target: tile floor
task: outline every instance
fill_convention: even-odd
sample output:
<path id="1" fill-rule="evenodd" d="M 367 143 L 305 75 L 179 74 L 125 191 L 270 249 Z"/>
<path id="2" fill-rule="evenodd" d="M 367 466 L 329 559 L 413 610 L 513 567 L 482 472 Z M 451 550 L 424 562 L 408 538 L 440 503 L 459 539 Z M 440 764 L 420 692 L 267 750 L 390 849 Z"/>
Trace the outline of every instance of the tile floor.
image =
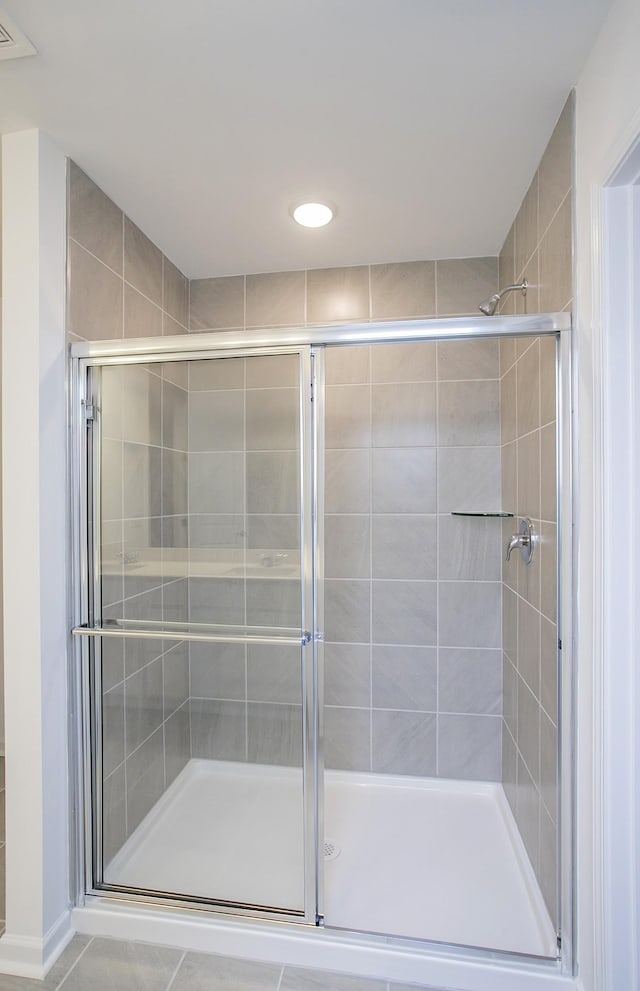
<path id="1" fill-rule="evenodd" d="M 411 991 L 416 985 L 396 984 L 333 973 L 251 962 L 209 954 L 185 952 L 173 948 L 76 935 L 43 983 L 0 974 L 0 991 L 119 991 Z"/>

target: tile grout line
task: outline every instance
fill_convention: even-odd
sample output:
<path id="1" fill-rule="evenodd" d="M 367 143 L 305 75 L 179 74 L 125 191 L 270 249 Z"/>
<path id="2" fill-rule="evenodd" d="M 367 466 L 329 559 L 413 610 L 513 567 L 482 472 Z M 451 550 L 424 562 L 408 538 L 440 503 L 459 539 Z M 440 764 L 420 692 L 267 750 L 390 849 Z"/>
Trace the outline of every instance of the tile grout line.
<path id="1" fill-rule="evenodd" d="M 174 984 L 177 976 L 187 954 L 184 950 L 177 964 L 173 974 L 170 979 L 165 991 L 170 991 Z"/>
<path id="2" fill-rule="evenodd" d="M 94 937 L 91 937 L 74 962 L 58 984 L 55 991 L 59 991 L 82 958 L 94 941 Z"/>
<path id="3" fill-rule="evenodd" d="M 168 311 L 165 311 L 163 305 L 159 304 L 145 293 L 136 285 L 125 278 L 124 271 L 124 220 L 123 223 L 123 272 L 120 273 L 105 262 L 81 242 L 72 236 L 68 235 L 68 241 L 74 244 L 122 282 L 123 286 L 127 286 L 136 292 L 157 309 L 171 317 L 179 326 L 188 331 L 184 325 Z M 124 330 L 124 292 L 123 290 L 123 332 Z M 74 336 L 80 336 L 73 332 L 69 332 Z"/>

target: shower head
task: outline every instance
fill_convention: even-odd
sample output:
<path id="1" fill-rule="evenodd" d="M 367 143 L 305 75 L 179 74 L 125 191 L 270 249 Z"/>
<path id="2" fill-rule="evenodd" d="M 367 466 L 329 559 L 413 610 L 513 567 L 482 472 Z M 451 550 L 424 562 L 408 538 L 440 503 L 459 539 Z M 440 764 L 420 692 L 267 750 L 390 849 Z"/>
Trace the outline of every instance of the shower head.
<path id="1" fill-rule="evenodd" d="M 511 285 L 495 293 L 480 303 L 479 308 L 484 315 L 493 316 L 502 297 L 504 295 L 512 291 L 521 291 L 523 296 L 526 296 L 528 286 L 528 282 L 525 278 L 520 284 Z"/>

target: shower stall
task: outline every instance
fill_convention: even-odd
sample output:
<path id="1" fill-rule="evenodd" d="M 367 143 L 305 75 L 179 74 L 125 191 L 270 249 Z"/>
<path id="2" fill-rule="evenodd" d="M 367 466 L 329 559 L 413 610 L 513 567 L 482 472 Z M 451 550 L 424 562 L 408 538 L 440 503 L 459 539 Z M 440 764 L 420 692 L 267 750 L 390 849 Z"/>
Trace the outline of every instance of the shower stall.
<path id="1" fill-rule="evenodd" d="M 556 315 L 437 320 L 72 345 L 76 648 L 82 805 L 81 890 L 87 900 L 203 910 L 215 918 L 256 920 L 382 939 L 557 960 L 567 903 L 567 858 L 561 842 L 560 786 L 561 684 L 568 678 L 559 652 L 558 551 L 562 408 L 570 317 Z"/>

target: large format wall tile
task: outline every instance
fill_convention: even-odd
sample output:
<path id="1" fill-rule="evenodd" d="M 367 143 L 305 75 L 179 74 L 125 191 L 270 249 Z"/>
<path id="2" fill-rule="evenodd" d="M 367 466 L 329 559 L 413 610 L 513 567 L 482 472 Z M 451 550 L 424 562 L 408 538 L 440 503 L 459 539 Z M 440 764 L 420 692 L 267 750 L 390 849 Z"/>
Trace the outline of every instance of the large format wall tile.
<path id="1" fill-rule="evenodd" d="M 367 448 L 370 443 L 371 432 L 369 412 L 371 399 L 369 385 L 345 385 L 341 386 L 328 386 L 326 390 L 325 439 L 327 450 L 336 449 Z"/>
<path id="2" fill-rule="evenodd" d="M 324 676 L 325 704 L 331 706 L 342 706 L 371 708 L 371 675 L 370 648 L 369 644 L 326 644 L 324 648 Z"/>
<path id="3" fill-rule="evenodd" d="M 499 383 L 495 381 L 462 381 L 440 383 L 438 391 L 438 444 L 444 446 L 490 446 L 498 444 L 500 439 L 499 404 Z"/>
<path id="4" fill-rule="evenodd" d="M 371 454 L 372 474 L 372 510 L 377 513 L 411 513 L 426 514 L 435 513 L 437 507 L 436 484 L 436 450 L 423 448 L 376 449 Z"/>
<path id="5" fill-rule="evenodd" d="M 250 645 L 247 649 L 247 700 L 255 702 L 290 703 L 300 706 L 302 701 L 302 672 L 301 649 L 295 646 L 267 645 Z"/>
<path id="6" fill-rule="evenodd" d="M 123 213 L 102 191 L 95 183 L 72 162 L 69 162 L 69 236 L 79 243 L 118 274 L 123 272 Z"/>
<path id="7" fill-rule="evenodd" d="M 503 494 L 505 507 L 533 520 L 538 539 L 534 563 L 528 568 L 519 559 L 503 566 L 504 723 L 503 742 L 503 784 L 554 924 L 557 920 L 556 887 L 557 847 L 557 777 L 558 631 L 555 624 L 557 595 L 556 508 L 556 339 L 548 337 L 537 340 L 521 340 L 513 348 L 501 344 L 501 377 Z M 499 258 L 501 275 L 526 276 L 533 284 L 525 300 L 518 294 L 514 300 L 517 312 L 565 310 L 572 300 L 572 194 L 574 103 L 573 94 L 566 104 Z M 516 523 L 517 519 L 505 524 L 505 540 Z"/>
<path id="8" fill-rule="evenodd" d="M 195 642 L 190 644 L 190 690 L 192 698 L 211 699 L 242 700 L 246 699 L 246 648 L 244 644 L 200 643 Z"/>
<path id="9" fill-rule="evenodd" d="M 194 280 L 190 283 L 190 330 L 217 330 L 244 327 L 244 276 L 234 276 L 225 278 Z"/>
<path id="10" fill-rule="evenodd" d="M 126 281 L 158 306 L 162 307 L 163 275 L 163 255 L 150 239 L 125 216 L 124 229 L 124 273 Z"/>
<path id="11" fill-rule="evenodd" d="M 367 771 L 371 770 L 371 709 L 335 707 L 326 705 L 324 715 L 325 749 L 325 766 L 329 769 Z"/>
<path id="12" fill-rule="evenodd" d="M 378 384 L 408 382 L 432 382 L 436 380 L 436 345 L 431 343 L 424 343 L 412 344 L 404 343 L 400 344 L 379 344 L 371 347 L 371 381 Z"/>
<path id="13" fill-rule="evenodd" d="M 162 335 L 163 321 L 163 316 L 161 308 L 135 289 L 126 283 L 124 293 L 124 338 L 157 337 Z"/>
<path id="14" fill-rule="evenodd" d="M 370 270 L 371 290 L 371 316 L 373 320 L 398 319 L 435 315 L 435 262 L 424 261 L 379 265 L 372 265 Z"/>
<path id="15" fill-rule="evenodd" d="M 164 791 L 165 784 L 163 730 L 159 727 L 127 760 L 126 766 L 127 776 L 127 824 L 130 835 L 159 799 Z"/>
<path id="16" fill-rule="evenodd" d="M 187 582 L 179 579 L 163 584 L 161 543 L 187 549 L 187 374 L 185 364 L 169 363 L 103 368 L 101 399 L 103 524 L 101 538 L 105 569 L 102 582 L 103 618 L 158 623 L 187 621 Z M 190 759 L 189 675 L 187 646 L 159 640 L 107 640 L 102 644 L 103 706 L 103 859 L 108 863 Z M 69 240 L 68 329 L 73 338 L 114 339 L 185 332 L 188 324 L 188 281 L 73 162 L 69 164 Z"/>
<path id="17" fill-rule="evenodd" d="M 374 643 L 431 645 L 436 643 L 437 624 L 436 619 L 436 583 L 432 581 L 381 581 L 377 580 L 372 583 L 372 607 L 373 611 L 372 638 Z"/>
<path id="18" fill-rule="evenodd" d="M 324 569 L 325 577 L 331 579 L 346 578 L 365 579 L 370 577 L 371 568 L 370 537 L 370 517 L 362 515 L 326 515 L 325 520 L 325 554 Z"/>
<path id="19" fill-rule="evenodd" d="M 248 389 L 246 396 L 246 450 L 297 450 L 299 442 L 300 397 L 297 389 L 271 389 Z"/>
<path id="20" fill-rule="evenodd" d="M 461 512 L 493 512 L 501 510 L 500 481 L 500 452 L 498 447 L 457 447 L 459 448 L 438 448 L 438 512 L 443 513 L 456 511 Z"/>
<path id="21" fill-rule="evenodd" d="M 437 518 L 433 516 L 374 515 L 372 519 L 373 526 L 371 552 L 372 558 L 373 577 L 379 579 L 415 579 L 434 580 L 437 576 Z"/>
<path id="22" fill-rule="evenodd" d="M 373 709 L 373 723 L 372 770 L 379 773 L 408 774 L 423 776 L 434 776 L 436 772 L 436 716 L 432 713 L 421 713 L 383 710 Z"/>
<path id="23" fill-rule="evenodd" d="M 438 653 L 436 647 L 406 646 L 384 646 L 374 645 L 372 652 L 372 674 L 371 679 L 373 692 L 372 703 L 375 708 L 402 710 L 419 710 L 429 712 L 437 712 L 437 661 Z"/>
<path id="24" fill-rule="evenodd" d="M 325 464 L 325 512 L 329 514 L 352 513 L 368 513 L 370 509 L 370 454 L 368 450 L 326 451 Z"/>
<path id="25" fill-rule="evenodd" d="M 448 715 L 444 714 L 439 717 L 438 754 L 438 771 L 441 776 L 473 780 L 499 780 L 501 772 L 501 720 L 498 716 L 475 715 Z"/>
<path id="26" fill-rule="evenodd" d="M 246 703 L 237 701 L 221 701 L 213 699 L 202 699 L 191 698 L 191 756 L 215 760 L 246 760 Z"/>
<path id="27" fill-rule="evenodd" d="M 328 346 L 325 350 L 325 376 L 326 386 L 364 383 L 369 383 L 371 379 L 371 348 L 367 346 Z"/>
<path id="28" fill-rule="evenodd" d="M 441 580 L 472 580 L 499 581 L 501 577 L 501 557 L 500 520 L 448 516 L 440 515 L 438 522 L 438 575 Z"/>
<path id="29" fill-rule="evenodd" d="M 190 718 L 188 701 L 167 719 L 164 725 L 165 753 L 165 781 L 167 788 L 171 784 L 188 763 L 191 757 Z"/>
<path id="30" fill-rule="evenodd" d="M 499 582 L 484 582 L 452 581 L 440 583 L 439 598 L 439 637 L 441 645 L 456 647 L 480 647 L 497 648 L 501 646 L 501 587 Z"/>
<path id="31" fill-rule="evenodd" d="M 303 324 L 305 320 L 305 272 L 299 271 L 246 276 L 246 327 L 271 327 Z"/>
<path id="32" fill-rule="evenodd" d="M 440 648 L 439 656 L 438 699 L 438 709 L 441 713 L 501 715 L 503 703 L 502 666 L 502 653 L 500 649 L 452 648 Z"/>
<path id="33" fill-rule="evenodd" d="M 359 267 L 312 270 L 307 273 L 307 322 L 312 323 L 326 323 L 369 320 L 369 272 L 366 266 Z"/>
<path id="34" fill-rule="evenodd" d="M 573 297 L 572 282 L 572 207 L 571 198 L 568 194 L 545 234 L 540 245 L 540 307 L 543 312 L 553 312 L 563 310 Z"/>
<path id="35" fill-rule="evenodd" d="M 189 309 L 189 282 L 175 265 L 165 257 L 163 263 L 163 286 L 162 307 L 164 312 L 176 321 L 184 328 L 188 327 Z"/>
<path id="36" fill-rule="evenodd" d="M 390 385 L 373 385 L 371 392 L 372 416 L 372 443 L 374 447 L 389 447 L 393 448 L 431 446 L 436 443 L 436 392 L 434 384 L 403 383 Z"/>
<path id="37" fill-rule="evenodd" d="M 436 268 L 437 290 L 437 308 L 439 316 L 453 315 L 470 313 L 477 314 L 479 303 L 494 292 L 498 276 L 498 259 L 493 257 L 438 260 Z"/>
<path id="38" fill-rule="evenodd" d="M 571 188 L 573 179 L 573 137 L 574 103 L 572 95 L 567 102 L 557 123 L 539 166 L 539 213 L 540 235 L 544 234 L 558 208 Z"/>
<path id="39" fill-rule="evenodd" d="M 123 283 L 121 278 L 109 268 L 74 241 L 69 241 L 69 278 L 68 327 L 69 333 L 86 340 L 118 339 L 123 337 Z"/>
<path id="40" fill-rule="evenodd" d="M 303 762 L 302 729 L 302 705 L 259 703 L 249 702 L 247 706 L 248 760 L 253 762 L 301 767 Z"/>
<path id="41" fill-rule="evenodd" d="M 437 377 L 439 382 L 450 381 L 490 379 L 496 380 L 500 378 L 499 358 L 499 342 L 492 340 L 469 340 L 462 342 L 437 342 Z M 424 347 L 430 345 L 420 345 Z"/>
<path id="42" fill-rule="evenodd" d="M 464 652 L 437 675 L 446 653 L 437 621 L 438 579 L 441 592 L 448 579 L 467 579 L 472 605 L 487 578 L 493 586 L 491 602 L 478 604 L 477 614 L 494 611 L 492 645 L 500 634 L 500 563 L 502 538 L 500 521 L 455 519 L 447 514 L 458 507 L 496 508 L 500 497 L 499 350 L 494 341 L 446 345 L 406 344 L 350 348 L 331 351 L 326 374 L 329 384 L 326 394 L 329 444 L 362 445 L 327 451 L 325 541 L 326 689 L 333 727 L 360 727 L 361 735 L 332 753 L 336 767 L 366 766 L 364 718 L 349 708 L 370 709 L 372 722 L 370 767 L 392 773 L 436 773 L 437 712 L 500 715 L 502 666 L 500 650 L 476 650 L 483 660 L 464 669 Z M 473 638 L 474 612 L 469 621 L 462 611 L 453 622 L 458 647 L 462 636 Z M 412 744 L 426 734 L 430 742 L 425 754 Z M 438 507 L 438 457 L 440 461 L 440 516 L 435 515 Z M 452 446 L 437 448 L 438 440 Z M 341 420 L 341 433 L 332 426 Z M 468 598 L 465 585 L 460 598 Z M 438 682 L 444 687 L 439 700 Z"/>

